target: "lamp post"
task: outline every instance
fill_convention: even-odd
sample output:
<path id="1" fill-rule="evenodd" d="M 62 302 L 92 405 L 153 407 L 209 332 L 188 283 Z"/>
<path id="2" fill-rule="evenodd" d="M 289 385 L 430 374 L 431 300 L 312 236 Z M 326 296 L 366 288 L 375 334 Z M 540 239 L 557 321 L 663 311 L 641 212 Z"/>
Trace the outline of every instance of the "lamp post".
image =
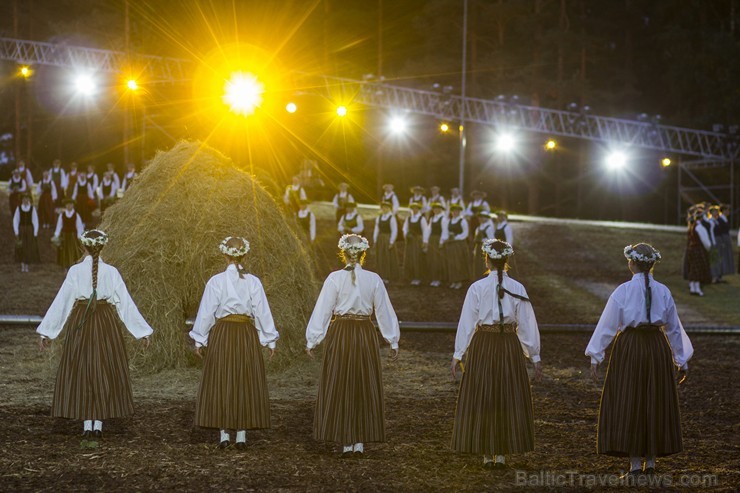
<path id="1" fill-rule="evenodd" d="M 464 180 L 465 164 L 466 140 L 466 123 L 465 119 L 466 111 L 466 95 L 467 45 L 467 34 L 468 0 L 463 0 L 463 24 L 462 47 L 462 63 L 461 86 L 461 106 L 459 130 L 459 185 L 460 191 L 464 196 Z"/>

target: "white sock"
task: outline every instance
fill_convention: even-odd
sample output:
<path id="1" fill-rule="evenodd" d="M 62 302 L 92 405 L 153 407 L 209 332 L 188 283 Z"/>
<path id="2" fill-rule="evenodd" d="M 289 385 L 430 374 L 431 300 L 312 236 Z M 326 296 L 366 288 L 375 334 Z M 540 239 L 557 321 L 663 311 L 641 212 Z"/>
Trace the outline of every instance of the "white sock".
<path id="1" fill-rule="evenodd" d="M 493 460 L 491 456 L 485 455 L 483 457 L 483 463 L 485 464 L 493 462 Z"/>
<path id="2" fill-rule="evenodd" d="M 221 442 L 230 440 L 230 435 L 226 431 L 222 429 L 220 432 L 220 440 Z"/>
<path id="3" fill-rule="evenodd" d="M 655 458 L 649 458 L 646 460 L 646 464 L 645 467 L 648 468 L 655 468 L 655 464 L 656 464 Z"/>
<path id="4" fill-rule="evenodd" d="M 503 455 L 496 455 L 496 462 L 499 463 L 503 464 L 505 463 L 505 459 Z"/>
<path id="5" fill-rule="evenodd" d="M 84 431 L 92 431 L 93 427 L 93 421 L 91 420 L 84 420 L 83 424 L 84 428 Z"/>
<path id="6" fill-rule="evenodd" d="M 642 468 L 642 461 L 640 457 L 630 457 L 630 471 L 641 470 Z"/>
<path id="7" fill-rule="evenodd" d="M 358 443 L 354 444 L 354 452 L 364 453 L 364 447 L 363 443 Z"/>
<path id="8" fill-rule="evenodd" d="M 246 430 L 238 430 L 236 436 L 236 442 L 239 443 L 239 442 L 244 443 L 246 442 Z"/>
<path id="9" fill-rule="evenodd" d="M 343 448 L 343 453 L 353 452 L 353 445 L 345 445 Z"/>
<path id="10" fill-rule="evenodd" d="M 103 422 L 99 420 L 95 420 L 94 423 L 94 430 L 98 431 L 102 431 Z"/>
<path id="11" fill-rule="evenodd" d="M 691 281 L 690 283 L 689 281 L 689 286 L 691 294 L 696 292 L 695 283 L 696 282 Z"/>

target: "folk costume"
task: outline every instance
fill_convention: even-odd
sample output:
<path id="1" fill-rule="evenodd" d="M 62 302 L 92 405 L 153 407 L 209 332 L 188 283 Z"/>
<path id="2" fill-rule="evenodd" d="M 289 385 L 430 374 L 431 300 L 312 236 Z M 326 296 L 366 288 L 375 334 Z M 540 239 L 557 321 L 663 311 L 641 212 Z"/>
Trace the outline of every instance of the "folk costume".
<path id="1" fill-rule="evenodd" d="M 226 430 L 237 430 L 237 444 L 246 442 L 246 429 L 261 429 L 270 427 L 269 397 L 261 347 L 265 346 L 273 350 L 279 337 L 262 284 L 258 278 L 244 272 L 243 266 L 231 262 L 224 272 L 215 275 L 207 282 L 193 328 L 190 335 L 198 348 L 208 346 L 204 361 L 202 378 L 196 403 L 195 420 L 196 426 L 221 429 L 220 449 L 229 445 L 230 437 Z M 249 243 L 242 238 L 233 238 L 241 241 L 240 247 L 232 247 L 228 237 L 221 243 L 220 250 L 225 255 L 238 261 L 249 251 Z"/>
<path id="2" fill-rule="evenodd" d="M 85 436 L 91 433 L 95 419 L 95 437 L 102 435 L 102 420 L 130 416 L 134 410 L 126 347 L 122 332 L 123 327 L 137 339 L 148 338 L 153 331 L 136 307 L 118 270 L 97 257 L 108 239 L 102 231 L 92 230 L 84 233 L 82 240 L 90 253 L 79 263 L 70 268 L 60 290 L 48 310 L 37 330 L 42 339 L 54 339 L 64 330 L 66 334 L 56 381 L 51 410 L 51 416 L 85 421 Z"/>
<path id="3" fill-rule="evenodd" d="M 107 170 L 106 173 L 110 173 L 110 176 L 116 186 L 116 189 L 120 189 L 121 185 L 121 181 L 119 176 L 117 172 L 115 171 L 115 167 L 113 163 L 109 163 L 105 166 Z"/>
<path id="4" fill-rule="evenodd" d="M 400 207 L 400 203 L 398 197 L 394 191 L 394 188 L 392 184 L 386 184 L 382 186 L 384 191 L 381 197 L 380 203 L 387 202 L 391 204 L 391 210 L 394 215 L 397 214 Z"/>
<path id="5" fill-rule="evenodd" d="M 447 279 L 447 264 L 444 247 L 444 242 L 449 237 L 448 226 L 449 220 L 440 203 L 432 203 L 433 216 L 429 220 L 429 233 L 427 257 L 427 271 L 431 281 L 429 286 L 438 287 Z"/>
<path id="6" fill-rule="evenodd" d="M 79 215 L 73 208 L 68 207 L 59 214 L 53 240 L 58 244 L 57 253 L 57 264 L 66 269 L 76 263 L 82 254 L 81 244 L 79 239 L 82 235 L 84 231 L 84 225 Z M 74 204 L 70 199 L 66 199 L 68 204 Z"/>
<path id="7" fill-rule="evenodd" d="M 124 176 L 120 187 L 123 192 L 125 192 L 129 190 L 138 175 L 134 168 L 129 168 L 128 172 Z"/>
<path id="8" fill-rule="evenodd" d="M 471 270 L 471 280 L 475 281 L 480 278 L 482 273 L 486 271 L 485 259 L 485 255 L 481 249 L 484 241 L 485 240 L 494 238 L 494 225 L 492 220 L 490 214 L 480 211 L 479 216 L 478 227 L 475 228 L 473 239 L 473 244 Z M 500 238 L 495 238 L 503 241 Z"/>
<path id="9" fill-rule="evenodd" d="M 643 244 L 625 247 L 625 255 L 630 261 L 630 268 L 634 274 L 631 280 L 619 286 L 610 297 L 585 352 L 591 359 L 594 376 L 596 366 L 603 361 L 606 348 L 614 339 L 602 394 L 599 415 L 597 446 L 598 453 L 631 458 L 631 471 L 640 471 L 640 458 L 647 458 L 647 468 L 654 467 L 655 458 L 682 452 L 680 415 L 674 372 L 675 367 L 686 369 L 693 352 L 693 347 L 679 319 L 674 301 L 668 288 L 655 280 L 650 272 L 654 264 L 660 260 L 660 254 L 650 246 Z M 648 246 L 646 251 L 637 249 Z"/>
<path id="10" fill-rule="evenodd" d="M 413 204 L 419 204 L 422 213 L 425 213 L 429 210 L 427 198 L 424 195 L 424 187 L 416 186 L 411 189 L 412 195 L 409 201 L 409 207 Z"/>
<path id="11" fill-rule="evenodd" d="M 712 280 L 709 259 L 709 252 L 711 248 L 711 241 L 708 232 L 698 217 L 702 213 L 697 213 L 689 222 L 687 234 L 687 243 L 685 259 L 686 267 L 685 269 L 686 275 L 685 279 L 689 281 L 690 293 L 699 296 L 703 296 L 703 292 L 701 289 L 701 284 L 710 284 Z"/>
<path id="12" fill-rule="evenodd" d="M 426 212 L 431 213 L 431 204 L 436 203 L 440 203 L 443 209 L 447 209 L 447 202 L 444 197 L 440 195 L 440 188 L 436 186 L 432 186 L 430 189 L 430 196 L 427 201 L 428 207 Z"/>
<path id="13" fill-rule="evenodd" d="M 373 237 L 373 244 L 375 248 L 377 272 L 386 284 L 395 276 L 398 269 L 398 264 L 396 254 L 394 247 L 398 234 L 398 225 L 395 215 L 390 211 L 391 203 L 383 203 L 381 214 L 376 219 Z"/>
<path id="14" fill-rule="evenodd" d="M 21 263 L 21 272 L 29 272 L 28 264 L 37 263 L 40 261 L 38 244 L 39 221 L 36 209 L 33 206 L 29 195 L 25 195 L 21 205 L 15 211 L 13 218 L 13 230 L 16 238 L 15 261 Z"/>
<path id="15" fill-rule="evenodd" d="M 446 204 L 446 210 L 449 215 L 451 205 L 455 205 L 459 206 L 462 210 L 466 210 L 466 205 L 462 196 L 459 188 L 452 188 L 450 198 Z"/>
<path id="16" fill-rule="evenodd" d="M 283 197 L 284 203 L 295 211 L 299 210 L 299 205 L 301 200 L 307 200 L 307 196 L 305 190 L 297 179 L 294 179 L 293 184 L 286 187 Z"/>
<path id="17" fill-rule="evenodd" d="M 9 197 L 9 210 L 11 214 L 14 214 L 15 210 L 21 203 L 21 199 L 22 195 L 29 192 L 27 181 L 21 177 L 20 173 L 16 170 L 14 170 L 13 174 L 8 183 Z"/>
<path id="18" fill-rule="evenodd" d="M 715 231 L 715 237 L 719 258 L 719 265 L 720 263 L 719 274 L 720 279 L 724 275 L 734 274 L 735 272 L 733 248 L 732 241 L 730 237 L 730 231 L 731 227 L 726 215 L 717 211 Z"/>
<path id="19" fill-rule="evenodd" d="M 55 204 L 56 208 L 62 206 L 61 202 L 64 197 L 66 186 L 67 188 L 67 180 L 68 180 L 66 171 L 61 167 L 61 163 L 57 160 L 55 160 L 52 167 L 49 171 L 51 178 L 54 183 L 57 193 L 57 199 Z"/>
<path id="20" fill-rule="evenodd" d="M 465 216 L 469 218 L 473 218 L 477 217 L 478 213 L 483 212 L 490 214 L 491 210 L 489 203 L 485 199 L 486 194 L 483 192 L 474 191 L 471 195 L 472 199 L 465 210 Z"/>
<path id="21" fill-rule="evenodd" d="M 100 201 L 101 211 L 102 213 L 109 207 L 114 204 L 117 198 L 118 186 L 110 173 L 111 172 L 106 172 L 97 190 L 98 197 Z"/>
<path id="22" fill-rule="evenodd" d="M 78 181 L 78 177 L 80 174 L 77 168 L 77 163 L 73 163 L 70 165 L 70 169 L 67 175 L 67 180 L 64 184 L 65 198 L 73 197 L 72 196 L 73 191 Z"/>
<path id="23" fill-rule="evenodd" d="M 31 170 L 26 166 L 24 161 L 19 161 L 17 169 L 22 179 L 26 181 L 28 191 L 31 190 L 34 184 L 34 181 L 32 175 Z"/>
<path id="24" fill-rule="evenodd" d="M 296 213 L 296 220 L 300 227 L 301 231 L 303 231 L 306 237 L 309 241 L 310 245 L 314 245 L 316 237 L 316 219 L 315 215 L 307 206 L 308 201 L 300 201 L 299 209 Z"/>
<path id="25" fill-rule="evenodd" d="M 346 204 L 350 202 L 354 203 L 355 201 L 353 196 L 348 192 L 347 188 L 347 184 L 340 184 L 340 188 L 333 198 L 332 203 L 335 209 L 335 215 L 336 223 L 338 224 L 342 217 L 346 212 Z"/>
<path id="26" fill-rule="evenodd" d="M 91 182 L 88 182 L 86 174 L 80 174 L 78 180 L 73 189 L 71 197 L 75 202 L 75 208 L 85 224 L 90 224 L 92 219 L 92 212 L 96 205 L 94 193 Z"/>
<path id="27" fill-rule="evenodd" d="M 464 369 L 459 391 L 452 440 L 452 450 L 465 453 L 483 454 L 485 467 L 503 467 L 505 454 L 530 452 L 534 447 L 534 424 L 530 383 L 524 358 L 529 358 L 535 366 L 537 376 L 540 366 L 540 337 L 535 315 L 525 289 L 520 283 L 510 278 L 503 265 L 484 278 L 473 283 L 468 290 L 463 306 L 457 330 L 453 360 L 453 375 L 458 364 Z M 489 239 L 484 241 L 482 248 L 490 258 L 506 261 L 514 252 L 508 244 Z M 495 454 L 497 465 L 492 464 Z M 460 362 L 465 358 L 464 368 Z"/>
<path id="28" fill-rule="evenodd" d="M 346 204 L 347 211 L 339 221 L 338 228 L 339 233 L 344 234 L 354 233 L 355 234 L 361 234 L 364 230 L 364 223 L 362 218 L 355 209 L 356 205 L 353 201 Z"/>
<path id="29" fill-rule="evenodd" d="M 51 228 L 56 219 L 55 210 L 57 206 L 59 197 L 56 184 L 52 178 L 52 176 L 48 171 L 45 172 L 42 180 L 37 183 L 37 193 L 39 197 L 39 205 L 38 209 L 40 222 L 43 228 Z"/>
<path id="30" fill-rule="evenodd" d="M 306 329 L 307 353 L 327 338 L 315 411 L 313 431 L 315 440 L 336 442 L 344 446 L 343 454 L 363 453 L 365 442 L 385 442 L 383 385 L 378 334 L 371 320 L 374 312 L 381 335 L 392 347 L 394 358 L 397 354 L 400 331 L 398 321 L 381 277 L 361 267 L 362 256 L 369 246 L 366 239 L 353 235 L 345 235 L 340 239 L 339 246 L 347 263 L 344 269 L 330 273 L 325 281 Z"/>
<path id="31" fill-rule="evenodd" d="M 422 278 L 425 272 L 425 255 L 430 236 L 430 229 L 429 222 L 420 211 L 421 207 L 419 204 L 413 204 L 411 208 L 412 213 L 406 217 L 402 228 L 405 240 L 404 259 L 403 265 L 406 279 L 410 279 L 412 285 L 417 286 L 421 284 Z"/>
<path id="32" fill-rule="evenodd" d="M 469 229 L 467 221 L 459 213 L 458 206 L 452 206 L 453 215 L 449 220 L 447 228 L 449 236 L 444 241 L 445 254 L 447 265 L 447 279 L 451 282 L 450 287 L 454 289 L 461 289 L 462 283 L 470 279 L 470 254 L 467 240 L 469 235 Z"/>
<path id="33" fill-rule="evenodd" d="M 495 214 L 496 217 L 494 233 L 494 237 L 499 240 L 507 243 L 513 246 L 513 231 L 511 226 L 508 222 L 508 219 L 506 213 L 502 211 L 500 211 Z"/>

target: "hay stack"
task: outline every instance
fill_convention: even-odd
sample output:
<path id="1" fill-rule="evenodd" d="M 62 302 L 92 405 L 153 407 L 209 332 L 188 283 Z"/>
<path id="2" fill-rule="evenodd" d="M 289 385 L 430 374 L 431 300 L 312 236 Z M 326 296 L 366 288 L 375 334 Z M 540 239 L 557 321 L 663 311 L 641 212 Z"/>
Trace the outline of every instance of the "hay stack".
<path id="1" fill-rule="evenodd" d="M 305 328 L 316 298 L 317 287 L 309 256 L 275 201 L 252 176 L 234 165 L 232 161 L 214 149 L 195 142 L 181 142 L 167 152 L 159 152 L 120 201 L 106 211 L 101 227 L 110 235 L 110 241 L 103 254 L 104 259 L 119 269 L 139 309 L 155 330 L 151 348 L 136 365 L 152 371 L 185 364 L 189 359 L 189 340 L 184 320 L 195 315 L 207 280 L 213 275 L 224 270 L 225 262 L 218 249 L 219 242 L 226 236 L 244 236 L 252 243 L 245 268 L 262 280 L 281 339 L 278 344 L 278 353 L 285 362 L 305 346 Z"/>

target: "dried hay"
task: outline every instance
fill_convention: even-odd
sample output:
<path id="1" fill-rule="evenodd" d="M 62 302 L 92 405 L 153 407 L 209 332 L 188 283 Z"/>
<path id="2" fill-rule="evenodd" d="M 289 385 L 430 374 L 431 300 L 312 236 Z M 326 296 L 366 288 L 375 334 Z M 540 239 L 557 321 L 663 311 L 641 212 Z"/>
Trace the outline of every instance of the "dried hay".
<path id="1" fill-rule="evenodd" d="M 110 241 L 101 256 L 119 269 L 137 306 L 155 331 L 150 349 L 144 353 L 137 351 L 131 363 L 145 371 L 181 366 L 192 360 L 189 350 L 192 341 L 187 337 L 186 318 L 195 316 L 207 279 L 225 269 L 225 262 L 218 249 L 219 242 L 226 236 L 245 236 L 252 245 L 244 268 L 261 279 L 281 338 L 278 345 L 279 362 L 286 363 L 305 346 L 304 331 L 315 300 L 317 286 L 310 257 L 280 207 L 252 175 L 238 168 L 231 160 L 215 150 L 197 142 L 181 142 L 169 151 L 158 153 L 121 200 L 106 211 L 101 226 L 110 236 Z"/>

